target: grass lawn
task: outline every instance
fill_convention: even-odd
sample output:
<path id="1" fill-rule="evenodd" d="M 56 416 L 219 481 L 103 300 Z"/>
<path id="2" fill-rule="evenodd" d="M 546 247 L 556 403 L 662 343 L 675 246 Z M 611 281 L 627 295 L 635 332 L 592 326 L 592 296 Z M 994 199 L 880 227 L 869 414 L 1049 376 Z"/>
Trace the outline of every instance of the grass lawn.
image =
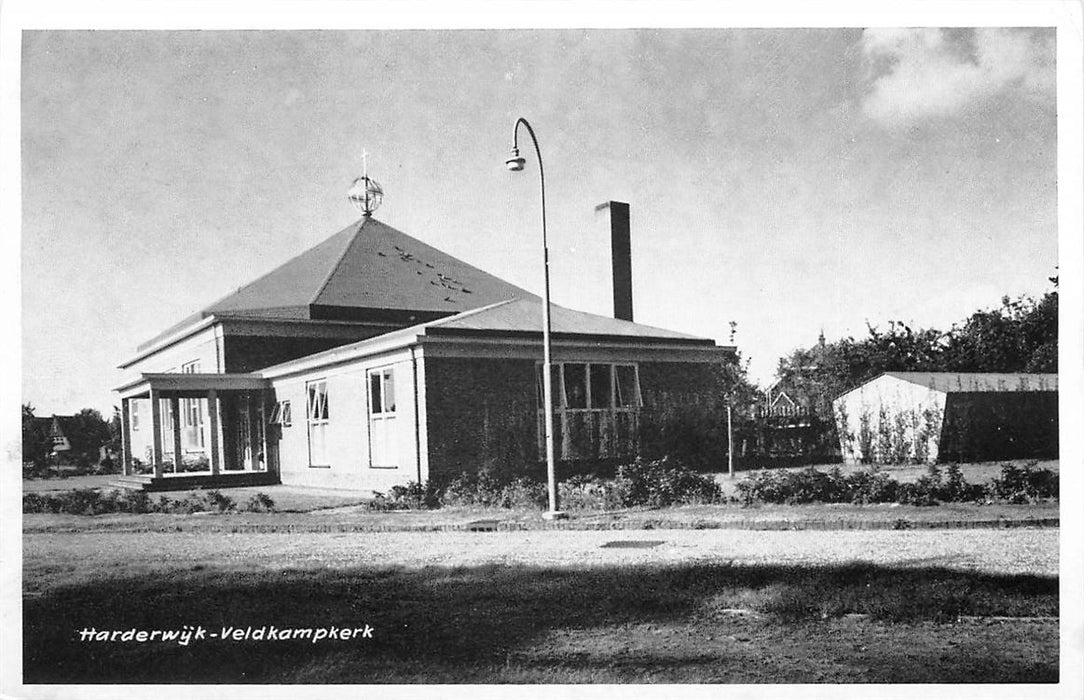
<path id="1" fill-rule="evenodd" d="M 819 533 L 658 531 L 649 536 L 660 545 L 644 549 L 605 548 L 599 545 L 633 533 L 562 532 L 333 535 L 141 534 L 131 533 L 33 534 L 26 536 L 24 586 L 24 670 L 26 683 L 606 683 L 651 682 L 797 683 L 1056 682 L 1058 678 L 1058 581 L 1056 571 L 1056 531 L 988 531 Z M 221 635 L 224 628 L 372 628 L 372 637 L 343 640 L 194 640 L 189 644 L 79 641 L 79 630 L 181 630 L 187 625 Z M 965 551 L 985 562 L 977 568 L 957 565 Z M 1017 569 L 1037 551 L 1043 558 Z M 1014 568 L 999 571 L 994 558 Z"/>

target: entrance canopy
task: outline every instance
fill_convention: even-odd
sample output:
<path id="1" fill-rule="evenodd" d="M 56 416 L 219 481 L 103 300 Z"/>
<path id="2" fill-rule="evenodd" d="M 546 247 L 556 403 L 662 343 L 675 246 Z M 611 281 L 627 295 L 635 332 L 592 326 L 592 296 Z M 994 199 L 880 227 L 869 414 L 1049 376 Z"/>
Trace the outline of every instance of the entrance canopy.
<path id="1" fill-rule="evenodd" d="M 121 399 L 149 398 L 152 391 L 164 393 L 181 398 L 204 398 L 211 389 L 220 392 L 237 391 L 257 391 L 270 388 L 271 384 L 269 380 L 257 375 L 250 374 L 206 373 L 202 374 L 190 373 L 142 373 L 139 377 L 117 388 Z"/>

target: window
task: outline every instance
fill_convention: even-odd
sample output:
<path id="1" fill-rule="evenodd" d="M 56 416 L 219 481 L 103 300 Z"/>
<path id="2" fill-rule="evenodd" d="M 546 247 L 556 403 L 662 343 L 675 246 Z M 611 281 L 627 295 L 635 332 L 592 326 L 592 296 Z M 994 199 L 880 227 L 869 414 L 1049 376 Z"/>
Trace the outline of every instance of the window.
<path id="1" fill-rule="evenodd" d="M 203 418 L 202 399 L 194 398 L 182 398 L 180 402 L 180 409 L 182 426 L 184 430 L 183 434 L 185 446 L 191 448 L 200 449 L 204 448 L 203 427 Z M 200 365 L 198 359 L 181 365 L 180 373 L 191 374 L 199 373 Z"/>
<path id="2" fill-rule="evenodd" d="M 327 429 L 329 421 L 329 411 L 326 379 L 306 383 L 307 403 L 307 416 L 309 451 L 309 467 L 329 467 L 330 463 L 327 450 Z"/>
<path id="3" fill-rule="evenodd" d="M 394 371 L 391 367 L 368 371 L 370 457 L 369 466 L 375 468 L 394 468 L 398 466 L 397 433 L 396 428 L 396 401 Z"/>
<path id="4" fill-rule="evenodd" d="M 642 404 L 636 365 L 607 363 L 552 363 L 555 450 L 561 460 L 620 458 L 635 455 L 638 440 L 639 410 Z M 538 389 L 539 453 L 544 454 L 545 442 L 543 401 L 542 368 L 541 362 L 537 367 L 536 381 Z"/>
<path id="5" fill-rule="evenodd" d="M 130 410 L 129 418 L 130 422 L 130 429 L 133 431 L 139 431 L 139 413 L 138 409 L 140 402 L 134 399 L 129 402 Z"/>
<path id="6" fill-rule="evenodd" d="M 286 428 L 292 426 L 292 419 L 291 404 L 289 400 L 286 400 L 277 402 L 272 410 L 268 423 L 272 424 L 276 424 Z"/>

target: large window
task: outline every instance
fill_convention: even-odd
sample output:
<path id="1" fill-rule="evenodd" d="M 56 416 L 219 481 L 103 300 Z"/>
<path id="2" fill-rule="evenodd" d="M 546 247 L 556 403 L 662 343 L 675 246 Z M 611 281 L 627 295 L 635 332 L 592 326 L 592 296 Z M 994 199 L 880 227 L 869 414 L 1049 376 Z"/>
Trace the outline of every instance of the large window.
<path id="1" fill-rule="evenodd" d="M 641 399 L 637 366 L 632 364 L 598 363 L 554 363 L 551 368 L 554 412 L 555 450 L 560 460 L 620 458 L 635 455 Z M 538 389 L 540 455 L 544 453 L 544 426 L 542 369 L 539 363 L 536 376 Z"/>
<path id="2" fill-rule="evenodd" d="M 182 419 L 183 436 L 184 444 L 187 448 L 200 449 L 204 448 L 202 399 L 196 398 L 185 398 L 180 400 L 180 411 Z M 181 366 L 181 373 L 192 374 L 199 373 L 200 369 L 199 360 L 186 363 Z"/>
<path id="3" fill-rule="evenodd" d="M 394 372 L 392 368 L 375 369 L 368 371 L 370 457 L 369 466 L 375 468 L 393 468 L 398 466 L 396 403 Z"/>
<path id="4" fill-rule="evenodd" d="M 309 452 L 309 467 L 330 467 L 330 461 L 327 448 L 327 433 L 329 421 L 329 409 L 326 379 L 306 383 L 307 403 L 307 417 Z"/>

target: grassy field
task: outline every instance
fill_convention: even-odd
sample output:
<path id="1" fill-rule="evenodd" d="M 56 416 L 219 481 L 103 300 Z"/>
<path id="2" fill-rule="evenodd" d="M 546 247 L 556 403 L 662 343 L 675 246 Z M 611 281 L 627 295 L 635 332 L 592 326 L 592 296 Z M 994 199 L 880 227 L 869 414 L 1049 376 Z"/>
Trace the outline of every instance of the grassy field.
<path id="1" fill-rule="evenodd" d="M 132 533 L 28 534 L 24 550 L 24 669 L 26 682 L 383 683 L 528 683 L 725 682 L 759 683 L 1052 682 L 1058 679 L 1057 531 L 1053 530 L 977 531 L 765 532 L 722 531 L 318 534 Z M 79 641 L 78 630 L 183 629 L 188 624 L 220 635 L 222 628 L 314 628 L 328 626 L 374 629 L 372 639 L 263 641 L 207 639 L 182 644 Z M 601 545 L 644 540 L 655 544 L 642 549 Z"/>

